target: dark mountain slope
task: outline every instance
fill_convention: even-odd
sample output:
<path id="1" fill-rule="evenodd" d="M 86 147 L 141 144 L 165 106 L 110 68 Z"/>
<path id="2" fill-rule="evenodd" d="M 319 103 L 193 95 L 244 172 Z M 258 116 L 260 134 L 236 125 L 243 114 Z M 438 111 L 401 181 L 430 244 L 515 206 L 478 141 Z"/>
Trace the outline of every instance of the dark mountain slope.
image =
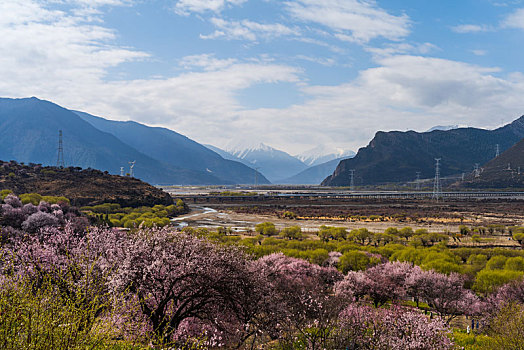
<path id="1" fill-rule="evenodd" d="M 460 184 L 461 187 L 472 188 L 524 188 L 524 138 L 515 145 L 503 153 L 498 157 L 490 161 L 482 167 L 482 170 L 477 178 L 474 174 L 468 175 L 464 182 Z"/>
<path id="2" fill-rule="evenodd" d="M 40 163 L 46 165 L 56 165 L 58 141 L 58 130 L 63 130 L 64 157 L 66 166 L 78 166 L 84 168 L 94 168 L 108 171 L 114 174 L 120 174 L 120 167 L 128 168 L 128 162 L 136 160 L 136 165 L 134 171 L 136 177 L 152 183 L 177 184 L 191 184 L 200 183 L 213 184 L 222 183 L 219 179 L 209 174 L 188 169 L 177 168 L 161 162 L 138 151 L 134 148 L 124 143 L 112 134 L 101 131 L 82 119 L 76 114 L 53 103 L 35 98 L 19 99 L 8 99 L 0 98 L 0 159 L 29 163 Z"/>
<path id="3" fill-rule="evenodd" d="M 494 158 L 496 143 L 503 152 L 512 146 L 524 136 L 524 116 L 511 123 L 495 130 L 488 130 L 472 128 L 462 128 L 445 131 L 437 130 L 431 132 L 419 133 L 413 131 L 403 132 L 378 132 L 368 146 L 361 148 L 354 158 L 341 161 L 334 173 L 323 181 L 321 185 L 332 186 L 344 186 L 350 183 L 349 169 L 355 169 L 355 185 L 371 185 L 390 182 L 412 181 L 416 176 L 416 172 L 421 172 L 422 179 L 434 176 L 435 158 L 442 158 L 441 176 L 471 172 L 476 163 L 483 164 Z"/>
<path id="4" fill-rule="evenodd" d="M 110 133 L 125 143 L 151 157 L 176 167 L 182 167 L 187 169 L 205 172 L 221 180 L 225 184 L 233 183 L 238 184 L 245 184 L 252 183 L 255 176 L 255 171 L 242 163 L 222 158 L 219 154 L 184 136 L 166 128 L 151 127 L 132 121 L 123 122 L 109 120 L 82 112 L 74 112 L 97 129 Z M 268 184 L 269 182 L 260 172 L 258 175 L 259 183 Z"/>

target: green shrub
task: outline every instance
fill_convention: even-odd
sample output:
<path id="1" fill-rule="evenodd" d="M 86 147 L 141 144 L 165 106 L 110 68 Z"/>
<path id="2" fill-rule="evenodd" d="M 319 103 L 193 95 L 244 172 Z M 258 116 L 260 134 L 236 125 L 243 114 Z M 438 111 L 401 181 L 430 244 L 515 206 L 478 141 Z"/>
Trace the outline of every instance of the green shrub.
<path id="1" fill-rule="evenodd" d="M 268 236 L 273 236 L 277 234 L 278 233 L 274 224 L 270 222 L 265 222 L 263 223 L 257 224 L 255 227 L 255 231 L 258 233 Z"/>
<path id="2" fill-rule="evenodd" d="M 524 275 L 524 272 L 517 271 L 501 270 L 492 270 L 484 269 L 479 272 L 476 277 L 476 280 L 473 286 L 474 290 L 480 293 L 490 293 L 494 291 L 499 287 L 511 281 L 516 280 L 520 278 Z"/>
<path id="3" fill-rule="evenodd" d="M 368 255 L 361 251 L 348 251 L 341 256 L 338 264 L 338 268 L 343 274 L 347 274 L 347 272 L 352 271 L 358 271 L 367 269 L 370 266 L 379 262 L 376 258 L 370 258 Z"/>
<path id="4" fill-rule="evenodd" d="M 103 321 L 97 315 L 99 305 L 85 305 L 82 291 L 66 296 L 55 286 L 45 279 L 38 287 L 31 281 L 27 280 L 17 281 L 12 279 L 4 282 L 0 289 L 0 342 L 2 349 L 98 349 L 105 348 L 104 343 L 108 343 L 115 335 L 112 331 L 111 318 L 107 314 Z M 84 305 L 83 309 L 77 306 Z M 92 303 L 98 303 L 97 299 Z"/>

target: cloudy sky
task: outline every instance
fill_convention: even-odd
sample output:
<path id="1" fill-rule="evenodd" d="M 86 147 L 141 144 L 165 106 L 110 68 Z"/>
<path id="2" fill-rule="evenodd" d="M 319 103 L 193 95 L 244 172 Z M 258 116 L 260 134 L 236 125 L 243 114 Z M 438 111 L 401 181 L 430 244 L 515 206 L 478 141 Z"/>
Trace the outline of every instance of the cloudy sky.
<path id="1" fill-rule="evenodd" d="M 230 141 L 262 142 L 296 154 L 321 144 L 352 149 L 366 145 L 377 130 L 425 130 L 436 125 L 463 125 L 491 128 L 497 127 L 524 114 L 524 1 L 517 0 L 94 0 L 0 0 L 0 97 L 37 97 L 50 100 L 63 106 L 112 119 L 133 120 L 151 125 L 168 127 L 200 142 L 223 146 Z"/>

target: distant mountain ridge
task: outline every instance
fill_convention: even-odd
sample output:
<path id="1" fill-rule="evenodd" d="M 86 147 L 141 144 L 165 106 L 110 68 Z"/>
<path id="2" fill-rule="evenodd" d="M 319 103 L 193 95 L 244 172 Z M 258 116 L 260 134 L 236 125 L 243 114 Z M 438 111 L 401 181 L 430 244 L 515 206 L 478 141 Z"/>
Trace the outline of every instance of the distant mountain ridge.
<path id="1" fill-rule="evenodd" d="M 279 183 L 279 181 L 294 175 L 307 168 L 306 164 L 285 152 L 261 143 L 249 144 L 232 142 L 225 147 L 225 151 L 244 162 L 244 164 L 249 164 L 252 168 L 256 168 L 263 174 L 273 183 Z"/>
<path id="2" fill-rule="evenodd" d="M 343 160 L 348 158 L 340 158 L 336 159 L 333 159 L 324 163 L 312 166 L 295 175 L 281 181 L 279 182 L 282 184 L 291 184 L 314 185 L 318 185 L 328 176 L 333 173 L 339 163 Z"/>
<path id="3" fill-rule="evenodd" d="M 319 146 L 301 153 L 295 156 L 296 158 L 300 160 L 308 166 L 314 166 L 322 164 L 337 159 L 341 160 L 341 159 L 353 157 L 355 155 L 354 151 L 337 148 L 328 147 L 324 145 L 319 145 Z"/>
<path id="4" fill-rule="evenodd" d="M 186 168 L 191 170 L 205 172 L 219 179 L 221 183 L 248 184 L 253 183 L 255 170 L 237 161 L 227 159 L 206 147 L 190 139 L 167 128 L 151 127 L 132 121 L 113 121 L 91 115 L 87 113 L 75 111 L 81 118 L 97 128 L 110 133 L 129 145 L 139 150 L 152 158 L 157 159 L 172 166 Z M 257 176 L 259 184 L 269 184 L 269 181 L 259 172 Z"/>
<path id="5" fill-rule="evenodd" d="M 84 168 L 93 168 L 120 175 L 120 168 L 124 166 L 126 173 L 129 168 L 128 161 L 136 161 L 134 176 L 150 183 L 159 184 L 223 184 L 252 183 L 253 171 L 244 165 L 222 159 L 219 155 L 191 140 L 167 129 L 159 128 L 151 128 L 135 122 L 115 122 L 68 110 L 51 102 L 33 98 L 18 99 L 0 98 L 0 139 L 2 143 L 0 150 L 0 159 L 29 163 L 40 163 L 44 165 L 55 165 L 57 161 L 58 130 L 63 130 L 64 155 L 66 166 L 78 166 Z M 260 175 L 260 184 L 268 180 Z M 180 158 L 178 164 L 173 158 Z M 180 153 L 175 148 L 183 149 Z"/>
<path id="6" fill-rule="evenodd" d="M 328 186 L 348 186 L 350 179 L 350 170 L 355 170 L 355 185 L 372 185 L 391 182 L 398 182 L 413 181 L 416 177 L 416 173 L 420 172 L 422 178 L 430 178 L 434 176 L 435 168 L 435 158 L 441 158 L 441 176 L 471 172 L 476 163 L 484 164 L 494 158 L 497 143 L 502 152 L 513 146 L 524 137 L 524 115 L 510 124 L 494 130 L 489 130 L 473 128 L 461 128 L 445 131 L 437 130 L 430 132 L 420 133 L 412 131 L 404 132 L 395 131 L 389 132 L 378 132 L 368 146 L 360 149 L 354 158 L 341 161 L 332 175 L 325 179 L 321 184 Z"/>

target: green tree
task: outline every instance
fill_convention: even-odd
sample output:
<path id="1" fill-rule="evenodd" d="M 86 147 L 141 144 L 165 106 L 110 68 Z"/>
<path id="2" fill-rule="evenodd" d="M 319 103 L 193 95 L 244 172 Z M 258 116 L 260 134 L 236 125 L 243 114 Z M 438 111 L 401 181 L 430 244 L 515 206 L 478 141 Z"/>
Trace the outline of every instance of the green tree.
<path id="1" fill-rule="evenodd" d="M 273 236 L 277 234 L 278 233 L 276 228 L 274 224 L 270 222 L 263 222 L 265 223 L 260 223 L 255 226 L 255 231 L 260 234 L 262 234 L 268 236 Z"/>
<path id="2" fill-rule="evenodd" d="M 499 270 L 492 270 L 484 269 L 477 274 L 475 284 L 474 282 L 473 289 L 476 291 L 482 293 L 490 293 L 494 291 L 499 287 L 509 282 L 517 279 L 522 277 L 524 273 L 519 271 Z"/>
<path id="3" fill-rule="evenodd" d="M 399 237 L 405 238 L 407 240 L 411 237 L 412 237 L 414 233 L 412 228 L 410 227 L 405 227 L 401 229 L 400 229 L 398 233 Z"/>
<path id="4" fill-rule="evenodd" d="M 524 305 L 516 303 L 511 303 L 504 306 L 490 323 L 491 336 L 494 340 L 493 349 L 501 350 L 512 349 L 524 349 Z"/>
<path id="5" fill-rule="evenodd" d="M 524 271 L 524 257 L 511 257 L 506 260 L 504 267 L 505 270 L 520 271 Z"/>
<path id="6" fill-rule="evenodd" d="M 492 257 L 491 257 L 487 263 L 486 265 L 486 269 L 489 270 L 500 270 L 504 269 L 507 258 L 507 257 L 500 255 L 496 255 Z"/>
<path id="7" fill-rule="evenodd" d="M 292 240 L 297 239 L 295 240 L 299 240 L 303 238 L 302 233 L 300 226 L 290 226 L 292 227 L 287 227 L 283 229 L 280 233 L 280 236 L 287 239 Z"/>
<path id="8" fill-rule="evenodd" d="M 363 252 L 354 250 L 353 251 L 349 251 L 345 253 L 341 256 L 338 264 L 338 268 L 343 274 L 347 274 L 350 271 L 355 271 L 366 270 L 370 266 L 371 262 L 371 258 Z"/>
<path id="9" fill-rule="evenodd" d="M 513 234 L 512 238 L 520 244 L 524 246 L 524 233 L 521 232 Z"/>

